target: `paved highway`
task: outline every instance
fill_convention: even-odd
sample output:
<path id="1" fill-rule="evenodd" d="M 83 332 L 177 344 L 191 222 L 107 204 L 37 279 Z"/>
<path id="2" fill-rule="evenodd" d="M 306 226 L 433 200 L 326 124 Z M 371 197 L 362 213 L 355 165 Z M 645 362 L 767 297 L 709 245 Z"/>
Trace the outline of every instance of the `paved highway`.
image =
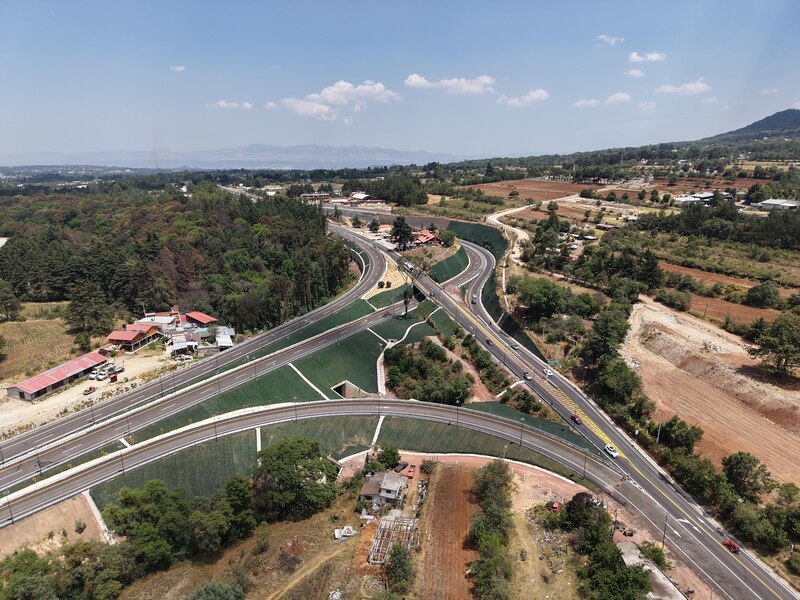
<path id="1" fill-rule="evenodd" d="M 651 526 L 654 536 L 665 530 L 668 545 L 708 580 L 718 598 L 798 598 L 797 594 L 746 551 L 737 556 L 731 554 L 720 544 L 723 539 L 715 525 L 693 501 L 628 440 L 583 393 L 556 373 L 545 379 L 542 375 L 543 362 L 523 348 L 513 348 L 510 340 L 489 318 L 480 302 L 480 289 L 492 272 L 494 261 L 490 253 L 466 243 L 471 265 L 456 283 L 467 281 L 467 275 L 476 274 L 469 289 L 479 299 L 474 306 L 449 297 L 440 286 L 424 276 L 417 279 L 417 287 L 441 306 L 450 316 L 478 338 L 515 375 L 521 378 L 526 371 L 537 373 L 537 380 L 525 383 L 563 415 L 580 414 L 586 424 L 578 429 L 598 447 L 611 441 L 623 454 L 617 462 L 587 455 L 578 449 L 515 423 L 482 413 L 435 405 L 394 401 L 335 401 L 253 409 L 245 414 L 231 414 L 147 441 L 38 483 L 36 489 L 27 488 L 0 501 L 0 516 L 4 508 L 8 513 L 7 522 L 33 512 L 115 475 L 120 470 L 134 467 L 185 447 L 226 434 L 265 424 L 299 418 L 312 418 L 343 414 L 391 414 L 447 421 L 457 426 L 465 426 L 510 440 L 517 439 L 579 472 L 585 458 L 587 474 L 621 501 L 635 508 Z M 141 414 L 141 421 L 123 423 L 123 417 L 95 426 L 113 439 L 181 409 L 178 401 L 171 399 L 160 406 L 164 413 L 156 416 L 147 408 L 130 412 L 126 420 Z M 179 397 L 198 401 L 247 381 L 258 374 L 256 366 L 250 364 L 208 383 L 198 385 Z M 353 240 L 373 257 L 371 245 L 332 224 L 331 229 Z M 365 321 L 347 325 L 353 334 Z M 631 475 L 631 480 L 620 481 L 620 471 Z M 377 312 L 363 319 L 382 317 Z"/>

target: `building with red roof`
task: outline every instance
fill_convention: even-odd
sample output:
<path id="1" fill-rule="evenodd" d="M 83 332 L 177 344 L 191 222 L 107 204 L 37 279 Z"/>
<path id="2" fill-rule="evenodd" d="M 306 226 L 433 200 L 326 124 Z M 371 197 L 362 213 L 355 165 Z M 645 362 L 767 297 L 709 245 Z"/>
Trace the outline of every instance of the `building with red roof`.
<path id="1" fill-rule="evenodd" d="M 87 375 L 93 369 L 107 362 L 107 358 L 98 352 L 91 352 L 62 364 L 7 388 L 7 393 L 10 397 L 28 400 L 34 400 Z"/>
<path id="2" fill-rule="evenodd" d="M 413 242 L 417 245 L 425 245 L 431 243 L 441 243 L 441 239 L 438 232 L 433 232 L 427 229 L 416 231 L 413 232 Z"/>
<path id="3" fill-rule="evenodd" d="M 155 340 L 161 333 L 158 327 L 154 325 L 145 323 L 134 323 L 126 325 L 124 329 L 111 332 L 107 337 L 109 342 L 119 347 L 126 352 L 133 352 Z"/>
<path id="4" fill-rule="evenodd" d="M 185 314 L 187 321 L 190 323 L 198 324 L 204 326 L 217 322 L 217 319 L 206 314 L 198 311 L 193 311 Z"/>

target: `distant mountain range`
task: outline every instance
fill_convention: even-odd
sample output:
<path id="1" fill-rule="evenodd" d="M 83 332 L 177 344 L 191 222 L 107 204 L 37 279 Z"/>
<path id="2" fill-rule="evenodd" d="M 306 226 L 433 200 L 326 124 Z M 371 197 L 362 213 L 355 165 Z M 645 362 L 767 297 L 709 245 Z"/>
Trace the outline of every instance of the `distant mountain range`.
<path id="1" fill-rule="evenodd" d="M 434 153 L 423 151 L 404 151 L 377 147 L 349 146 L 299 145 L 295 146 L 249 145 L 235 148 L 181 152 L 116 151 L 69 153 L 39 153 L 8 155 L 0 155 L 0 166 L 55 165 L 90 165 L 128 168 L 187 169 L 232 169 L 236 168 L 255 169 L 307 169 L 324 168 L 333 169 L 416 164 L 422 165 L 432 162 L 453 162 L 466 158 L 461 156 Z"/>

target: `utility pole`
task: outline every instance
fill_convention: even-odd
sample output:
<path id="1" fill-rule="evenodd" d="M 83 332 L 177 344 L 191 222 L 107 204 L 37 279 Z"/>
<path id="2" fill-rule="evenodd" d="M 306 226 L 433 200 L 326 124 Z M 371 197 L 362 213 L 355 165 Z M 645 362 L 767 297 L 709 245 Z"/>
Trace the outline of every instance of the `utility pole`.
<path id="1" fill-rule="evenodd" d="M 523 416 L 521 419 L 520 417 L 520 434 L 519 441 L 520 449 L 522 446 L 522 438 L 524 418 Z"/>
<path id="2" fill-rule="evenodd" d="M 588 455 L 584 454 L 583 477 L 584 481 L 586 478 L 586 470 L 587 460 L 587 456 Z"/>
<path id="3" fill-rule="evenodd" d="M 662 550 L 664 549 L 666 536 L 666 532 L 668 517 L 668 513 L 665 513 L 665 518 L 663 531 L 662 538 Z"/>

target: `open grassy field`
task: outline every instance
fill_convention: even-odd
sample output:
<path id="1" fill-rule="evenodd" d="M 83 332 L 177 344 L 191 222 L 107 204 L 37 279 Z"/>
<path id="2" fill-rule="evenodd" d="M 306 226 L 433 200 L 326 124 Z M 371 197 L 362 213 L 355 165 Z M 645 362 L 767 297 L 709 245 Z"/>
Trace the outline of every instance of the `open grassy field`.
<path id="1" fill-rule="evenodd" d="M 374 295 L 369 298 L 370 304 L 377 308 L 383 308 L 402 301 L 406 285 L 399 285 Z"/>
<path id="2" fill-rule="evenodd" d="M 321 350 L 294 363 L 297 368 L 329 397 L 335 396 L 330 388 L 346 379 L 367 392 L 377 393 L 377 359 L 385 345 L 371 332 L 363 331 Z"/>
<path id="3" fill-rule="evenodd" d="M 93 488 L 90 493 L 100 508 L 113 499 L 122 486 L 139 487 L 151 479 L 162 479 L 170 487 L 181 487 L 189 498 L 200 496 L 210 496 L 223 486 L 230 477 L 236 474 L 249 474 L 256 464 L 256 432 L 253 430 L 219 438 L 215 441 L 192 447 L 139 468 Z M 370 444 L 378 419 L 374 417 L 335 417 L 289 423 L 261 428 L 262 448 L 287 437 L 305 437 L 319 442 L 323 452 L 338 458 L 366 449 Z"/>
<path id="4" fill-rule="evenodd" d="M 22 302 L 22 309 L 20 312 L 20 316 L 26 319 L 56 319 L 62 317 L 65 310 L 69 303 L 68 301 L 59 301 L 57 302 Z"/>
<path id="5" fill-rule="evenodd" d="M 68 333 L 67 325 L 60 319 L 28 319 L 30 320 L 0 323 L 0 333 L 6 340 L 5 354 L 7 358 L 0 363 L 0 381 L 9 382 L 20 380 L 57 365 L 73 357 L 72 353 L 74 336 Z"/>
<path id="6" fill-rule="evenodd" d="M 387 417 L 384 421 L 378 439 L 378 444 L 431 453 L 471 453 L 499 457 L 505 452 L 506 457 L 535 465 L 560 474 L 588 487 L 593 487 L 591 483 L 583 480 L 579 474 L 574 473 L 556 462 L 528 449 L 492 436 L 445 424 L 397 417 Z"/>

